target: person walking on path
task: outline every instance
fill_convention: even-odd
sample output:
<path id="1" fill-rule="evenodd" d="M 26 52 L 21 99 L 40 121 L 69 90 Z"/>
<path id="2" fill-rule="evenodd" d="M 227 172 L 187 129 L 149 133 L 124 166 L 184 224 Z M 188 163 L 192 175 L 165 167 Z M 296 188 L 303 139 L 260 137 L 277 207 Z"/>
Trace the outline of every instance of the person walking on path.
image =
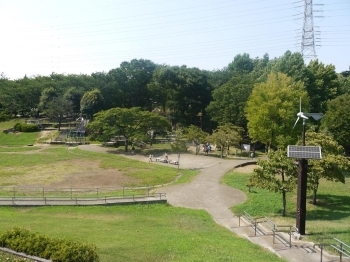
<path id="1" fill-rule="evenodd" d="M 151 153 L 149 156 L 149 162 L 153 162 L 152 159 L 152 158 L 153 157 Z"/>

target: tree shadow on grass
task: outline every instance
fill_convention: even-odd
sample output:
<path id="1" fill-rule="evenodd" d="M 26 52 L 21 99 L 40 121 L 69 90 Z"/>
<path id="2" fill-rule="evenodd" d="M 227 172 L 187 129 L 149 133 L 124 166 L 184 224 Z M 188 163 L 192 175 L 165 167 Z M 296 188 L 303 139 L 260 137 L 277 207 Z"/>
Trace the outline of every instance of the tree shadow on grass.
<path id="1" fill-rule="evenodd" d="M 335 220 L 339 220 L 350 216 L 350 196 L 345 196 L 325 194 L 318 194 L 317 199 L 317 205 L 318 209 L 312 210 L 307 211 L 307 218 L 309 221 L 316 220 L 328 220 L 330 221 Z"/>

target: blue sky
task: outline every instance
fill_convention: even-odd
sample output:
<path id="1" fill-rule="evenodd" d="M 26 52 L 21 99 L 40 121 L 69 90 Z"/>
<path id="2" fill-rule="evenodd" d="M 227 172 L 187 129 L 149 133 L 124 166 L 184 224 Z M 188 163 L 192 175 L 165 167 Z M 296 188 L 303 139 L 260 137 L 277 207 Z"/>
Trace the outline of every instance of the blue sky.
<path id="1" fill-rule="evenodd" d="M 158 64 L 183 65 L 209 70 L 221 69 L 229 64 L 237 54 L 247 53 L 252 57 L 262 57 L 266 52 L 272 58 L 281 56 L 287 50 L 294 52 L 300 51 L 301 31 L 303 24 L 303 1 L 289 0 L 164 0 L 7 0 L 0 0 L 0 69 L 9 79 L 18 79 L 24 76 L 47 75 L 52 73 L 79 74 L 90 74 L 94 72 L 106 72 L 119 66 L 121 62 L 137 58 L 149 59 Z M 318 59 L 325 64 L 334 64 L 337 72 L 348 70 L 350 65 L 350 0 L 314 0 L 314 9 L 314 14 L 322 18 L 314 18 L 316 37 L 320 37 L 320 46 L 315 48 Z"/>

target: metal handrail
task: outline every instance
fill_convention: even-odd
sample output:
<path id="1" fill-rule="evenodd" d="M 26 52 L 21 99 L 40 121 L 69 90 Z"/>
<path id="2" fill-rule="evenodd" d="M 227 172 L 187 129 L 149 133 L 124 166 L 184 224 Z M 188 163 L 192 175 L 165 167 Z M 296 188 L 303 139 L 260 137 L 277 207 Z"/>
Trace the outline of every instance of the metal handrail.
<path id="1" fill-rule="evenodd" d="M 350 258 L 350 246 L 347 244 L 336 238 L 332 237 L 323 237 L 325 238 L 321 238 L 321 243 L 313 245 L 315 246 L 313 247 L 318 246 L 321 250 L 320 261 L 322 262 L 323 258 L 323 252 L 324 248 L 328 246 L 332 248 L 338 252 L 339 254 L 340 262 L 342 262 L 343 255 L 344 255 L 348 258 Z M 326 243 L 322 242 L 326 239 L 334 240 L 336 242 L 334 243 Z"/>

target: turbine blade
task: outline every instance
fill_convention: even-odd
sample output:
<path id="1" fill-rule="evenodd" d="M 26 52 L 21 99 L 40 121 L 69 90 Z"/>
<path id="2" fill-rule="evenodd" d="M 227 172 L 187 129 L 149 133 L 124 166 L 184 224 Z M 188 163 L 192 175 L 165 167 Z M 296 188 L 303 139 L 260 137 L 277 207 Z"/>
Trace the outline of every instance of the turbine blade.
<path id="1" fill-rule="evenodd" d="M 298 117 L 293 127 L 293 129 L 294 129 L 299 119 L 299 117 Z"/>
<path id="2" fill-rule="evenodd" d="M 301 96 L 300 98 L 300 108 L 299 112 L 302 112 L 301 105 Z"/>
<path id="3" fill-rule="evenodd" d="M 303 113 L 299 115 L 301 116 L 299 117 L 305 118 L 303 119 L 308 119 L 308 117 Z"/>

